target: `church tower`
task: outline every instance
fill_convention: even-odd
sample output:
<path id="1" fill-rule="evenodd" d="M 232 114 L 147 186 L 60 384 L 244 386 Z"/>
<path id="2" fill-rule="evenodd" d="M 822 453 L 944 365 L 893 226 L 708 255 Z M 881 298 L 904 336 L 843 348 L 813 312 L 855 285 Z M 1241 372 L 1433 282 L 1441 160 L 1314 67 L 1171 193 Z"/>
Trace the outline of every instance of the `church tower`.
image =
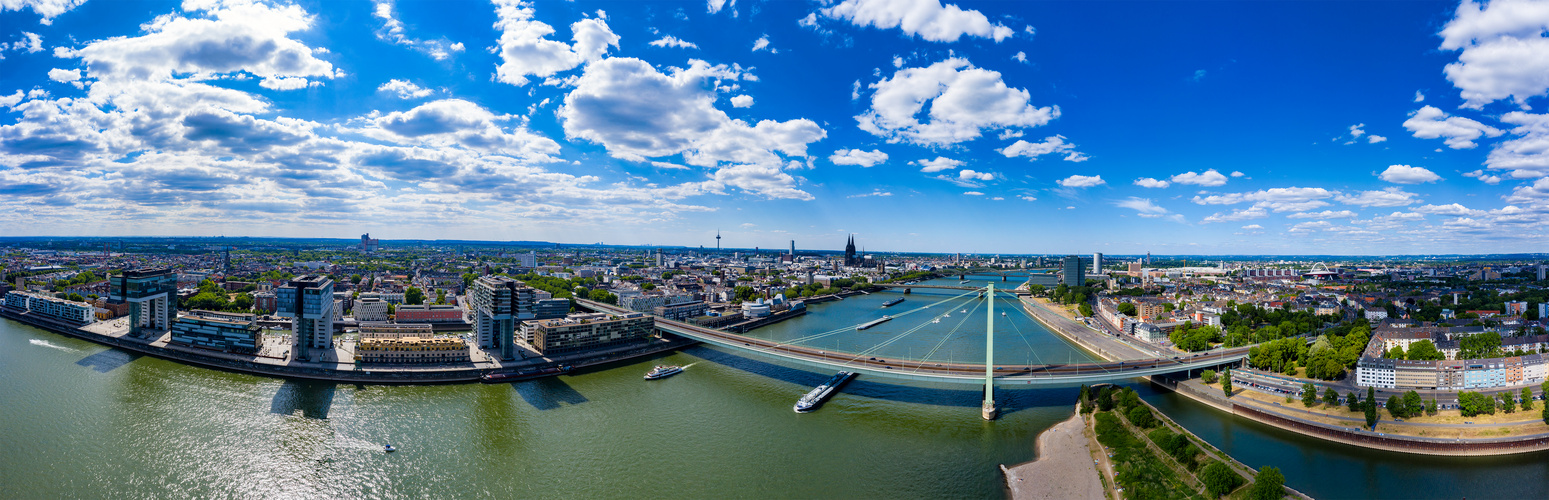
<path id="1" fill-rule="evenodd" d="M 854 236 L 853 234 L 849 236 L 845 249 L 844 260 L 846 266 L 853 266 L 857 264 L 856 251 L 854 240 Z"/>

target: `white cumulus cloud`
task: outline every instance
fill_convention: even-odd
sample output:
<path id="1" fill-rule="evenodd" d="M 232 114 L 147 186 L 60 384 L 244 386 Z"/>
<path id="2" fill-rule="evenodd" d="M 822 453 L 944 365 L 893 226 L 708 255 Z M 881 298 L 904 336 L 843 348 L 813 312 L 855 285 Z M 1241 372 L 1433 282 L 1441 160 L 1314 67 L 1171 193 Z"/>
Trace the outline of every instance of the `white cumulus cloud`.
<path id="1" fill-rule="evenodd" d="M 754 98 L 747 95 L 739 95 L 731 98 L 730 103 L 737 108 L 744 108 L 751 107 L 754 103 Z"/>
<path id="2" fill-rule="evenodd" d="M 1073 175 L 1064 179 L 1058 180 L 1057 184 L 1063 187 L 1070 188 L 1086 188 L 1106 184 L 1100 175 L 1093 176 Z"/>
<path id="3" fill-rule="evenodd" d="M 582 19 L 571 25 L 573 43 L 569 44 L 546 38 L 556 30 L 547 24 L 533 19 L 534 9 L 531 3 L 520 0 L 495 0 L 498 21 L 493 26 L 502 32 L 497 44 L 501 63 L 497 68 L 497 79 L 502 82 L 519 86 L 529 83 L 528 76 L 547 77 L 602 58 L 611 47 L 618 47 L 619 38 L 601 18 Z"/>
<path id="4" fill-rule="evenodd" d="M 857 149 L 843 149 L 835 152 L 829 158 L 832 163 L 840 165 L 851 165 L 865 167 L 871 167 L 885 162 L 888 158 L 887 154 L 879 150 L 866 151 Z"/>
<path id="5" fill-rule="evenodd" d="M 378 92 L 393 94 L 402 99 L 411 99 L 427 97 L 433 94 L 433 90 L 423 88 L 407 80 L 396 79 L 392 79 L 377 88 Z"/>
<path id="6" fill-rule="evenodd" d="M 1509 98 L 1524 108 L 1529 98 L 1544 95 L 1549 89 L 1549 35 L 1549 2 L 1530 0 L 1496 0 L 1486 3 L 1464 0 L 1440 34 L 1443 38 L 1441 48 L 1445 50 L 1461 50 L 1456 63 L 1448 64 L 1444 70 L 1446 76 L 1460 92 L 1465 107 L 1478 109 L 1491 102 Z"/>
<path id="7" fill-rule="evenodd" d="M 1195 185 L 1210 187 L 1220 186 L 1227 183 L 1228 178 L 1214 169 L 1210 169 L 1202 173 L 1188 172 L 1172 176 L 1171 180 L 1173 183 Z"/>
<path id="8" fill-rule="evenodd" d="M 19 11 L 25 8 L 32 10 L 41 17 L 40 23 L 44 25 L 51 25 L 53 19 L 84 3 L 87 0 L 0 0 L 0 12 L 15 10 Z"/>
<path id="9" fill-rule="evenodd" d="M 1058 117 L 1058 107 L 1038 107 L 1029 103 L 1030 95 L 1026 90 L 1007 87 L 999 72 L 973 67 L 965 58 L 950 58 L 923 68 L 905 68 L 868 87 L 874 89 L 869 110 L 856 117 L 861 129 L 894 142 L 906 142 L 929 146 L 944 146 L 979 138 L 983 129 L 999 129 L 1040 126 Z M 919 116 L 928 103 L 927 121 L 921 123 Z"/>
<path id="10" fill-rule="evenodd" d="M 825 17 L 848 21 L 857 26 L 884 29 L 897 28 L 909 35 L 936 42 L 955 42 L 965 35 L 993 39 L 996 43 L 1014 35 L 1014 30 L 1003 25 L 991 22 L 984 14 L 974 10 L 965 10 L 953 4 L 944 5 L 938 0 L 846 0 L 838 4 L 820 11 Z"/>
<path id="11" fill-rule="evenodd" d="M 1471 149 L 1478 145 L 1473 141 L 1483 136 L 1496 137 L 1502 135 L 1502 131 L 1465 117 L 1451 116 L 1438 108 L 1431 106 L 1425 106 L 1409 115 L 1411 116 L 1402 125 L 1408 130 L 1412 132 L 1414 137 L 1425 139 L 1445 138 L 1445 144 L 1452 149 Z"/>
<path id="12" fill-rule="evenodd" d="M 665 74 L 646 62 L 635 58 L 609 58 L 588 64 L 558 112 L 567 137 L 604 145 L 611 156 L 632 161 L 682 154 L 686 164 L 716 169 L 712 179 L 717 182 L 771 198 L 812 199 L 811 195 L 795 187 L 795 179 L 784 171 L 788 158 L 807 158 L 807 145 L 825 137 L 828 133 L 811 120 L 798 118 L 786 121 L 762 120 L 755 124 L 733 119 L 715 106 L 716 96 L 712 89 L 723 81 L 748 78 L 736 66 L 713 65 L 699 60 L 690 60 L 688 68 L 669 68 Z"/>
<path id="13" fill-rule="evenodd" d="M 998 151 L 1008 158 L 1020 156 L 1036 159 L 1040 156 L 1056 153 L 1063 153 L 1065 161 L 1078 162 L 1085 161 L 1088 157 L 1074 150 L 1075 145 L 1065 142 L 1065 137 L 1057 135 L 1048 137 L 1042 142 L 1033 143 L 1022 140 L 1018 140 L 1014 143 Z M 1007 138 L 1009 134 L 1003 133 L 1003 138 Z"/>
<path id="14" fill-rule="evenodd" d="M 945 157 L 938 157 L 932 160 L 921 159 L 909 162 L 922 167 L 920 172 L 931 173 L 957 168 L 965 164 L 965 162 Z"/>
<path id="15" fill-rule="evenodd" d="M 1418 184 L 1438 181 L 1442 179 L 1439 175 L 1423 167 L 1414 167 L 1407 165 L 1391 165 L 1379 175 L 1379 178 L 1384 181 L 1400 184 Z"/>
<path id="16" fill-rule="evenodd" d="M 1164 188 L 1169 187 L 1171 183 L 1167 181 L 1150 178 L 1139 178 L 1134 181 L 1134 185 L 1135 185 L 1147 188 Z"/>
<path id="17" fill-rule="evenodd" d="M 1371 207 L 1391 207 L 1408 205 L 1419 202 L 1416 194 L 1403 191 L 1402 188 L 1394 187 L 1378 191 L 1363 191 L 1352 195 L 1340 194 L 1335 199 L 1343 204 Z"/>

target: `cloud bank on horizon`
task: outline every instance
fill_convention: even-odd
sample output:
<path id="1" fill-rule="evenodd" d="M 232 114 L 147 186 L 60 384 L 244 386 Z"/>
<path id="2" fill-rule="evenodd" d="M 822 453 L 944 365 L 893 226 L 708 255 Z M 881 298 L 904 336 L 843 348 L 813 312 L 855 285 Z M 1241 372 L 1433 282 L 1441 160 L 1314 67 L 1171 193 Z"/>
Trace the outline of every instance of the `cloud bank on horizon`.
<path id="1" fill-rule="evenodd" d="M 731 246 L 827 248 L 854 232 L 874 250 L 1005 253 L 1460 253 L 1544 251 L 1549 237 L 1549 2 L 1521 0 L 1336 4 L 1145 4 L 1116 15 L 1100 5 L 948 1 L 625 3 L 494 1 L 447 9 L 422 1 L 345 2 L 236 0 L 167 1 L 7 0 L 0 4 L 0 209 L 0 235 L 270 235 L 517 240 L 683 245 L 712 244 L 717 227 Z"/>

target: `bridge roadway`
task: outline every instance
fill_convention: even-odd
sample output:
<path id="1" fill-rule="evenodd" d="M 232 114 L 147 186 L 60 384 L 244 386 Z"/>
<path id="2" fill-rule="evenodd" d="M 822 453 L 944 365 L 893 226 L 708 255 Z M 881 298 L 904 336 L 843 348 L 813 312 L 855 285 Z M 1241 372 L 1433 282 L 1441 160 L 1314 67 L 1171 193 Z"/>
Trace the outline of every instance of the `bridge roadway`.
<path id="1" fill-rule="evenodd" d="M 878 358 L 791 345 L 730 333 L 657 317 L 655 321 L 658 330 L 728 348 L 754 352 L 823 369 L 843 370 L 878 376 L 924 381 L 972 384 L 984 384 L 985 368 L 984 364 L 941 363 L 913 360 Z M 995 384 L 1003 386 L 1026 385 L 1060 386 L 1109 382 L 1136 377 L 1211 368 L 1240 361 L 1248 356 L 1248 346 L 1226 350 L 1162 359 L 1055 365 L 1032 365 L 1000 364 L 995 367 Z M 595 311 L 621 314 L 635 312 L 620 307 L 582 299 L 575 299 L 579 305 Z"/>
<path id="2" fill-rule="evenodd" d="M 910 285 L 891 283 L 879 283 L 871 285 L 873 286 L 888 288 L 899 288 L 910 289 L 914 288 L 925 289 L 938 289 L 959 290 L 966 291 L 981 290 L 985 287 L 960 286 L 944 285 Z"/>

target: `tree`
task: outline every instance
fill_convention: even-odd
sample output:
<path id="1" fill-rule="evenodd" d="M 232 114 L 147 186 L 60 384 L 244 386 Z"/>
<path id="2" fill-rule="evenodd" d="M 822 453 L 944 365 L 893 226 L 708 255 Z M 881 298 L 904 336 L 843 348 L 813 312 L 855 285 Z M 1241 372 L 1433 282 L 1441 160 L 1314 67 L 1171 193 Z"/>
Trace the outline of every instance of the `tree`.
<path id="1" fill-rule="evenodd" d="M 1324 404 L 1330 406 L 1337 406 L 1339 403 L 1339 395 L 1337 391 L 1331 387 L 1329 387 L 1324 391 L 1323 400 Z"/>
<path id="2" fill-rule="evenodd" d="M 1222 379 L 1222 385 L 1223 391 L 1226 397 L 1231 397 L 1233 391 L 1231 373 L 1230 369 L 1228 369 L 1223 372 Z"/>
<path id="3" fill-rule="evenodd" d="M 436 299 L 435 304 L 440 305 L 447 304 L 446 297 L 447 295 L 445 289 L 436 289 Z"/>
<path id="4" fill-rule="evenodd" d="M 1156 426 L 1158 422 L 1148 407 L 1144 405 L 1136 405 L 1128 410 L 1126 415 L 1132 424 L 1138 427 L 1148 429 Z"/>
<path id="5" fill-rule="evenodd" d="M 405 292 L 405 303 L 411 305 L 420 305 L 424 303 L 426 297 L 423 291 L 416 287 L 410 287 Z"/>
<path id="6" fill-rule="evenodd" d="M 1302 401 L 1305 407 L 1311 407 L 1317 404 L 1318 400 L 1318 392 L 1313 384 L 1309 382 L 1304 384 L 1302 388 Z"/>
<path id="7" fill-rule="evenodd" d="M 1387 353 L 1385 357 L 1389 359 L 1401 360 L 1405 359 L 1405 353 L 1403 347 L 1400 345 L 1394 345 Z"/>
<path id="8" fill-rule="evenodd" d="M 1533 410 L 1533 395 L 1531 389 L 1525 386 L 1521 391 L 1521 406 L 1524 411 Z"/>
<path id="9" fill-rule="evenodd" d="M 1510 390 L 1499 395 L 1501 399 L 1501 407 L 1504 412 L 1508 414 L 1514 413 L 1516 410 L 1515 396 Z"/>
<path id="10" fill-rule="evenodd" d="M 1255 478 L 1254 484 L 1250 487 L 1247 497 L 1252 500 L 1278 500 L 1284 497 L 1284 477 L 1278 468 L 1263 465 Z"/>
<path id="11" fill-rule="evenodd" d="M 1438 413 L 1438 406 L 1436 401 L 1434 398 L 1425 402 L 1425 408 L 1424 410 L 1427 415 L 1434 416 Z"/>
<path id="12" fill-rule="evenodd" d="M 1138 316 L 1138 311 L 1136 307 L 1133 303 L 1125 302 L 1119 304 L 1116 309 L 1118 313 L 1123 314 L 1127 316 L 1134 317 Z"/>
<path id="13" fill-rule="evenodd" d="M 1385 407 L 1393 418 L 1401 418 L 1405 416 L 1406 409 L 1405 411 L 1403 400 L 1397 395 L 1391 395 L 1386 402 Z"/>
<path id="14" fill-rule="evenodd" d="M 1099 391 L 1097 400 L 1098 408 L 1102 411 L 1108 411 L 1112 410 L 1114 406 L 1114 402 L 1112 398 L 1112 386 L 1105 386 Z"/>
<path id="15" fill-rule="evenodd" d="M 1089 317 L 1093 315 L 1093 311 L 1090 305 L 1085 302 L 1081 302 L 1079 306 L 1080 315 Z"/>
<path id="16" fill-rule="evenodd" d="M 1375 392 L 1373 387 L 1368 387 L 1368 392 L 1365 399 L 1364 408 L 1366 424 L 1369 429 L 1374 429 L 1378 419 L 1377 406 Z"/>
<path id="17" fill-rule="evenodd" d="M 1346 401 L 1347 407 L 1351 412 L 1360 411 L 1360 398 L 1356 393 L 1352 391 L 1347 396 Z"/>
<path id="18" fill-rule="evenodd" d="M 1478 359 L 1496 357 L 1500 356 L 1501 336 L 1496 332 L 1484 332 L 1463 337 L 1459 341 L 1459 348 L 1458 359 Z"/>
<path id="19" fill-rule="evenodd" d="M 1217 373 L 1213 370 L 1204 370 L 1201 374 L 1201 378 L 1203 382 L 1207 384 L 1211 384 L 1215 382 L 1217 378 Z"/>
<path id="20" fill-rule="evenodd" d="M 591 301 L 616 305 L 618 302 L 618 298 L 616 295 L 605 290 L 598 289 L 589 291 L 588 297 Z"/>
<path id="21" fill-rule="evenodd" d="M 1433 342 L 1429 340 L 1422 340 L 1412 344 L 1407 354 L 1408 359 L 1413 360 L 1440 360 L 1445 359 L 1445 355 L 1437 350 Z"/>
<path id="22" fill-rule="evenodd" d="M 1212 496 L 1217 497 L 1223 496 L 1232 491 L 1242 484 L 1243 478 L 1229 467 L 1219 461 L 1212 461 L 1200 469 L 1199 478 L 1204 484 Z"/>

